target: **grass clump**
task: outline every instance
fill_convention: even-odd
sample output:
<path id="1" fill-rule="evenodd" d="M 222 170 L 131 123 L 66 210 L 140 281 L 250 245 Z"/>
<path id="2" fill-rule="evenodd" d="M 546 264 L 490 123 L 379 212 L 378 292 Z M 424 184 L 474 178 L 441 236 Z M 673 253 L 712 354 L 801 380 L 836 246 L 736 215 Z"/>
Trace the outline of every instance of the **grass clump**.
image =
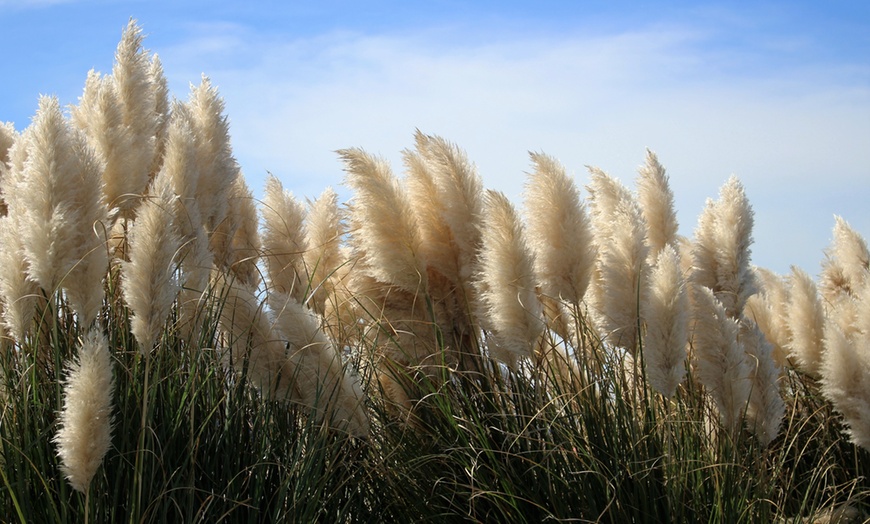
<path id="1" fill-rule="evenodd" d="M 461 149 L 441 138 L 416 132 L 414 149 L 405 151 L 406 176 L 395 177 L 386 162 L 358 149 L 339 150 L 354 197 L 344 208 L 330 189 L 306 207 L 272 177 L 258 206 L 233 157 L 223 104 L 206 78 L 186 102 L 169 103 L 160 63 L 141 49 L 141 33 L 132 21 L 123 37 L 111 76 L 90 75 L 80 103 L 67 118 L 53 99 L 43 99 L 33 124 L 22 132 L 1 125 L 0 292 L 3 334 L 0 344 L 0 514 L 5 522 L 829 522 L 862 521 L 868 512 L 865 363 L 870 264 L 864 239 L 839 218 L 819 283 L 797 269 L 789 280 L 750 265 L 753 213 L 742 185 L 733 177 L 707 205 L 692 239 L 679 237 L 666 171 L 650 151 L 634 191 L 592 167 L 587 199 L 555 158 L 535 152 L 522 212 L 497 191 L 484 192 L 481 179 Z M 120 180 L 130 163 L 137 165 L 134 178 Z"/>

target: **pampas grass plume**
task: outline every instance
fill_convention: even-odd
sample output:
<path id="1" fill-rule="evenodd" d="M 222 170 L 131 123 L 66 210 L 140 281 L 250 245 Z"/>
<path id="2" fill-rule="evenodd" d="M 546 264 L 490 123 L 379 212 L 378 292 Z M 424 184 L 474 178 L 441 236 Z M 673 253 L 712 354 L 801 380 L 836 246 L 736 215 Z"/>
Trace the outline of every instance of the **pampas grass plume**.
<path id="1" fill-rule="evenodd" d="M 283 340 L 288 341 L 290 350 L 288 361 L 282 369 L 283 380 L 292 381 L 299 398 L 293 399 L 314 410 L 317 417 L 331 426 L 343 429 L 355 436 L 368 436 L 369 424 L 363 403 L 364 397 L 359 381 L 353 376 L 347 373 L 338 351 L 321 328 L 321 321 L 314 313 L 297 302 L 290 296 L 278 293 L 269 295 L 269 304 L 275 315 L 275 325 Z"/>
<path id="2" fill-rule="evenodd" d="M 138 216 L 130 229 L 129 238 L 129 261 L 122 266 L 123 276 L 122 285 L 124 297 L 132 312 L 131 329 L 143 352 L 149 352 L 169 316 L 179 288 L 174 278 L 181 241 L 173 223 L 173 207 L 175 198 L 164 175 L 158 176 L 149 195 L 140 206 Z"/>
<path id="3" fill-rule="evenodd" d="M 742 314 L 747 298 L 757 292 L 757 287 L 750 263 L 753 224 L 754 220 L 753 212 L 742 185 L 736 177 L 732 176 L 720 190 L 719 201 L 708 200 L 695 232 L 695 242 L 693 279 L 696 284 L 712 289 L 730 317 L 737 318 Z"/>
<path id="4" fill-rule="evenodd" d="M 337 151 L 345 164 L 346 182 L 354 191 L 354 199 L 350 209 L 351 242 L 358 254 L 363 254 L 363 270 L 380 282 L 394 285 L 407 292 L 414 294 L 425 288 L 427 279 L 426 264 L 423 260 L 419 228 L 407 194 L 384 160 L 370 156 L 362 150 L 353 148 Z"/>
<path id="5" fill-rule="evenodd" d="M 480 257 L 480 297 L 486 326 L 493 331 L 496 339 L 496 347 L 513 355 L 530 357 L 543 330 L 542 307 L 535 294 L 534 265 L 533 255 L 525 239 L 521 223 L 513 206 L 504 194 L 490 190 L 486 195 L 482 235 L 482 245 Z"/>
<path id="6" fill-rule="evenodd" d="M 526 185 L 525 206 L 529 242 L 535 254 L 535 269 L 542 292 L 550 297 L 563 300 L 578 306 L 585 294 L 591 278 L 597 252 L 590 224 L 576 185 L 567 175 L 563 167 L 552 157 L 537 153 L 530 153 L 535 168 Z"/>
<path id="7" fill-rule="evenodd" d="M 339 278 L 336 273 L 345 261 L 341 249 L 341 238 L 344 233 L 344 225 L 338 205 L 338 195 L 332 188 L 328 188 L 316 199 L 310 203 L 305 219 L 304 229 L 308 248 L 303 254 L 303 261 L 308 272 L 313 290 L 309 302 L 315 311 L 322 315 L 326 314 L 326 302 L 331 298 L 335 298 L 335 284 Z"/>
<path id="8" fill-rule="evenodd" d="M 672 396 L 685 375 L 686 346 L 688 338 L 689 300 L 677 253 L 671 245 L 665 245 L 658 255 L 650 276 L 650 287 L 647 299 L 642 305 L 642 316 L 646 325 L 646 336 L 643 341 L 643 353 L 647 377 L 651 385 L 668 399 Z"/>
<path id="9" fill-rule="evenodd" d="M 263 220 L 262 249 L 271 291 L 290 295 L 300 303 L 304 302 L 308 289 L 308 281 L 303 256 L 308 247 L 305 235 L 305 208 L 290 192 L 285 190 L 278 179 L 271 175 L 267 178 L 261 212 Z"/>
<path id="10" fill-rule="evenodd" d="M 822 361 L 821 370 L 822 393 L 844 417 L 848 427 L 847 431 L 852 442 L 862 447 L 866 450 L 870 450 L 870 383 L 870 358 L 866 349 L 870 339 L 867 335 L 848 335 L 834 322 L 827 322 L 825 332 L 825 350 Z"/>
<path id="11" fill-rule="evenodd" d="M 836 305 L 845 296 L 853 296 L 863 285 L 870 271 L 870 251 L 864 238 L 850 226 L 848 222 L 839 216 L 835 216 L 835 223 L 832 242 L 826 253 L 826 258 L 822 265 L 822 271 L 820 285 L 821 292 L 829 302 Z"/>
<path id="12" fill-rule="evenodd" d="M 714 401 L 723 426 L 732 431 L 738 428 L 751 391 L 751 368 L 747 360 L 745 351 L 738 339 L 739 327 L 737 321 L 729 316 L 723 305 L 709 288 L 696 286 L 694 293 L 694 306 L 692 336 L 693 363 L 698 378 Z"/>
<path id="13" fill-rule="evenodd" d="M 77 360 L 70 365 L 68 375 L 64 385 L 64 405 L 59 417 L 60 427 L 54 438 L 62 464 L 61 469 L 73 488 L 83 493 L 87 492 L 91 481 L 111 445 L 111 416 L 114 381 L 107 339 L 97 328 L 87 333 L 82 343 Z"/>
<path id="14" fill-rule="evenodd" d="M 751 387 L 746 413 L 748 428 L 758 439 L 762 446 L 767 446 L 778 434 L 785 412 L 785 405 L 780 392 L 779 381 L 783 371 L 773 358 L 773 347 L 755 323 L 747 319 L 743 319 L 740 324 L 739 338 L 749 359 Z"/>
<path id="15" fill-rule="evenodd" d="M 794 359 L 800 369 L 815 377 L 819 375 L 824 345 L 825 311 L 816 285 L 812 278 L 800 268 L 793 266 L 790 281 L 790 289 L 786 314 L 788 329 L 791 335 L 788 345 L 790 357 Z"/>
<path id="16" fill-rule="evenodd" d="M 648 271 L 648 248 L 644 242 L 646 227 L 640 210 L 631 192 L 617 180 L 596 168 L 590 168 L 590 183 L 588 187 L 591 196 L 593 229 L 599 251 L 593 297 L 600 326 L 612 344 L 626 349 L 633 354 L 637 347 L 640 304 L 645 301 L 646 283 Z"/>
<path id="17" fill-rule="evenodd" d="M 678 223 L 674 206 L 674 196 L 669 184 L 669 180 L 664 168 L 653 151 L 647 150 L 645 166 L 640 167 L 636 185 L 639 205 L 647 226 L 647 234 L 646 241 L 650 251 L 649 257 L 654 260 L 665 246 L 676 242 L 678 227 Z"/>

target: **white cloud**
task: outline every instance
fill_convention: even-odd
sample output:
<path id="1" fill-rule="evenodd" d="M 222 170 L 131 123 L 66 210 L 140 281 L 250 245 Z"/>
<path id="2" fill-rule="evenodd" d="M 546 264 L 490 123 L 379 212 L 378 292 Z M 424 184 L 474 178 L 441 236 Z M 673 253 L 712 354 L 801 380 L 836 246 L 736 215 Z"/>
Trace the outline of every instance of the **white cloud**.
<path id="1" fill-rule="evenodd" d="M 755 261 L 782 272 L 793 262 L 815 272 L 834 221 L 825 206 L 813 207 L 813 195 L 870 195 L 870 88 L 845 85 L 837 78 L 837 66 L 786 71 L 758 78 L 723 74 L 715 54 L 704 53 L 702 32 L 674 28 L 594 37 L 524 38 L 466 45 L 455 31 L 439 30 L 396 36 L 370 36 L 342 33 L 289 41 L 260 38 L 241 27 L 227 26 L 177 48 L 160 50 L 172 81 L 197 81 L 200 70 L 212 77 L 226 99 L 236 152 L 256 191 L 260 190 L 265 169 L 273 172 L 298 194 L 315 197 L 326 185 L 338 185 L 343 174 L 333 150 L 354 145 L 385 156 L 401 171 L 400 150 L 411 146 L 414 127 L 446 137 L 465 148 L 488 184 L 518 199 L 528 164 L 527 150 L 543 150 L 560 158 L 582 185 L 586 180 L 584 165 L 594 163 L 630 184 L 647 146 L 657 151 L 671 176 L 684 233 L 690 234 L 706 197 L 715 197 L 719 186 L 734 172 L 744 181 L 757 214 Z M 870 236 L 870 222 L 854 208 L 854 197 L 840 210 L 858 230 Z M 809 210 L 789 203 L 808 202 Z M 730 55 L 728 68 L 738 58 Z M 824 209 L 826 218 L 814 215 Z"/>

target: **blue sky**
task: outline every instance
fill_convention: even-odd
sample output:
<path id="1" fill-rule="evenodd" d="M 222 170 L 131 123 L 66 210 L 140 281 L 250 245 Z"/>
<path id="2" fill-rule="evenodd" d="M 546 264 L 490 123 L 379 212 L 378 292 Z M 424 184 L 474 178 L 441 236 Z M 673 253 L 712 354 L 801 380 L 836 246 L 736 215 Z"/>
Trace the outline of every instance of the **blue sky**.
<path id="1" fill-rule="evenodd" d="M 690 236 L 705 202 L 733 173 L 743 181 L 756 214 L 753 262 L 785 274 L 793 263 L 816 275 L 837 213 L 866 237 L 870 231 L 870 2 L 740 2 L 514 1 L 242 2 L 134 0 L 0 0 L 0 45 L 4 50 L 4 79 L 0 84 L 0 121 L 13 121 L 19 130 L 28 124 L 41 93 L 57 95 L 65 105 L 75 103 L 90 68 L 109 73 L 121 31 L 132 16 L 146 32 L 146 47 L 161 56 L 173 96 L 186 99 L 189 86 L 208 74 L 226 101 L 235 153 L 255 193 L 261 193 L 266 172 L 275 173 L 298 196 L 314 197 L 328 184 L 341 190 L 342 171 L 334 150 L 357 145 L 389 159 L 400 174 L 402 149 L 412 146 L 414 128 L 442 136 L 465 148 L 489 188 L 500 189 L 520 203 L 530 149 L 558 157 L 581 186 L 587 182 L 586 165 L 596 165 L 631 186 L 647 147 L 656 151 L 671 177 L 682 233 Z"/>

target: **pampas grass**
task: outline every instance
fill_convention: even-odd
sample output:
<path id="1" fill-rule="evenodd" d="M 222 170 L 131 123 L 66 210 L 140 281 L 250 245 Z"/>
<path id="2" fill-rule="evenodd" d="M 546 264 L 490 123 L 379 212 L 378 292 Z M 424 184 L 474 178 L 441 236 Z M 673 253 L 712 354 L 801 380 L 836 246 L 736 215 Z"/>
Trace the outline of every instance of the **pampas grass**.
<path id="1" fill-rule="evenodd" d="M 647 229 L 636 201 L 628 189 L 617 180 L 596 168 L 590 168 L 590 183 L 588 187 L 592 205 L 592 224 L 599 253 L 593 289 L 594 293 L 593 302 L 601 329 L 612 344 L 626 349 L 633 355 L 637 348 L 640 322 L 639 316 L 641 304 L 645 301 L 646 281 L 649 270 L 647 259 L 649 250 L 644 242 Z"/>
<path id="2" fill-rule="evenodd" d="M 773 358 L 773 347 L 765 338 L 759 327 L 747 318 L 740 322 L 739 340 L 747 354 L 750 371 L 751 390 L 746 408 L 746 422 L 749 429 L 757 438 L 763 447 L 768 446 L 779 433 L 785 412 L 785 405 L 780 392 L 780 379 L 783 371 Z"/>
<path id="3" fill-rule="evenodd" d="M 233 156 L 230 142 L 229 123 L 224 111 L 224 103 L 209 78 L 204 75 L 199 86 L 191 86 L 189 99 L 186 105 L 194 138 L 195 161 L 197 168 L 196 198 L 202 215 L 203 225 L 211 235 L 225 218 L 228 212 L 230 198 L 239 169 L 237 162 Z"/>
<path id="4" fill-rule="evenodd" d="M 679 264 L 678 255 L 671 245 L 666 245 L 658 254 L 650 276 L 650 287 L 647 299 L 642 306 L 642 315 L 646 328 L 643 343 L 643 355 L 647 379 L 651 386 L 667 398 L 672 397 L 685 374 L 686 346 L 688 342 L 688 330 L 689 310 L 688 291 Z"/>
<path id="5" fill-rule="evenodd" d="M 407 195 L 385 162 L 358 149 L 345 149 L 338 152 L 344 164 L 347 175 L 346 184 L 356 192 L 350 208 L 350 221 L 351 243 L 360 259 L 359 269 L 380 282 L 392 285 L 413 294 L 425 288 L 427 278 L 426 265 L 422 258 L 420 233 Z"/>
<path id="6" fill-rule="evenodd" d="M 783 277 L 769 270 L 758 267 L 754 268 L 756 282 L 759 282 L 759 293 L 750 296 L 744 309 L 744 315 L 755 322 L 764 334 L 766 339 L 773 345 L 773 358 L 781 366 L 786 366 L 788 362 L 788 355 L 791 336 L 789 328 L 787 309 L 789 301 L 789 287 Z"/>
<path id="7" fill-rule="evenodd" d="M 36 300 L 39 290 L 37 285 L 27 274 L 28 265 L 24 257 L 24 252 L 15 222 L 15 217 L 3 216 L 0 220 L 0 243 L 3 247 L 0 251 L 0 301 L 2 301 L 2 313 L 4 326 L 13 339 L 21 342 L 29 330 L 35 311 Z"/>
<path id="8" fill-rule="evenodd" d="M 737 430 L 742 421 L 752 387 L 751 370 L 744 348 L 738 339 L 739 327 L 738 322 L 729 316 L 724 306 L 709 288 L 696 286 L 694 293 L 694 307 L 691 336 L 693 353 L 693 365 L 696 375 L 714 402 L 722 424 L 727 429 L 732 432 Z"/>
<path id="9" fill-rule="evenodd" d="M 486 196 L 482 236 L 482 245 L 480 257 L 480 300 L 484 325 L 493 332 L 495 344 L 489 348 L 493 356 L 512 365 L 518 357 L 531 357 L 543 329 L 542 307 L 535 293 L 534 257 L 525 239 L 525 233 L 515 209 L 504 194 L 490 190 Z"/>
<path id="10" fill-rule="evenodd" d="M 298 401 L 315 412 L 316 419 L 360 437 L 368 436 L 369 422 L 365 409 L 363 392 L 357 379 L 346 372 L 339 353 L 322 329 L 320 320 L 309 310 L 288 296 L 279 293 L 270 295 L 269 303 L 275 314 L 275 326 L 282 339 L 287 341 L 290 349 L 286 369 L 293 370 L 284 374 L 295 383 L 299 397 Z"/>
<path id="11" fill-rule="evenodd" d="M 60 426 L 54 440 L 58 448 L 57 452 L 62 462 L 62 471 L 74 489 L 86 494 L 92 479 L 111 445 L 112 400 L 114 385 L 111 358 L 105 336 L 96 329 L 88 332 L 81 344 L 77 361 L 70 364 L 64 388 L 64 407 L 59 416 Z"/>
<path id="12" fill-rule="evenodd" d="M 131 330 L 143 352 L 151 350 L 168 318 L 179 291 L 175 275 L 181 242 L 173 222 L 175 199 L 165 177 L 158 177 L 152 188 L 152 192 L 141 204 L 137 218 L 129 232 L 129 262 L 124 264 L 122 285 L 124 297 L 133 314 L 131 320 Z"/>
<path id="13" fill-rule="evenodd" d="M 694 269 L 692 278 L 696 284 L 711 289 L 723 305 L 728 315 L 733 318 L 737 318 L 741 315 L 749 296 L 757 292 L 756 282 L 750 264 L 752 236 L 752 229 L 754 222 L 753 212 L 742 185 L 738 179 L 732 176 L 720 190 L 719 199 L 715 201 L 708 199 L 706 206 L 699 219 L 695 232 Z"/>
<path id="14" fill-rule="evenodd" d="M 828 322 L 825 331 L 825 350 L 820 368 L 821 373 L 822 393 L 844 417 L 848 427 L 847 432 L 851 441 L 867 450 L 870 450 L 870 398 L 867 393 L 870 389 L 870 359 L 865 348 L 869 341 L 867 335 L 856 335 L 848 336 L 835 322 Z"/>
<path id="15" fill-rule="evenodd" d="M 541 291 L 549 297 L 560 299 L 577 306 L 584 297 L 591 278 L 597 252 L 590 223 L 576 185 L 566 174 L 563 167 L 553 158 L 543 154 L 532 153 L 531 156 L 535 169 L 526 183 L 525 210 L 529 242 L 535 254 L 535 268 Z"/>
<path id="16" fill-rule="evenodd" d="M 639 170 L 637 181 L 637 188 L 638 202 L 647 226 L 646 242 L 649 249 L 649 257 L 654 260 L 666 245 L 673 245 L 677 240 L 678 223 L 674 206 L 674 198 L 665 169 L 661 164 L 654 152 L 647 150 L 645 164 Z"/>
<path id="17" fill-rule="evenodd" d="M 815 377 L 819 376 L 822 359 L 825 324 L 825 311 L 815 283 L 807 273 L 798 267 L 792 267 L 792 273 L 790 279 L 790 289 L 786 312 L 788 330 L 791 336 L 788 344 L 789 355 L 801 370 Z"/>
<path id="18" fill-rule="evenodd" d="M 264 198 L 261 210 L 263 221 L 263 231 L 262 238 L 263 254 L 270 287 L 274 291 L 292 296 L 297 302 L 304 303 L 309 291 L 309 283 L 303 257 L 308 247 L 304 227 L 305 210 L 302 204 L 289 192 L 284 190 L 282 184 L 274 176 L 269 176 L 266 181 Z"/>
<path id="19" fill-rule="evenodd" d="M 107 211 L 101 199 L 100 171 L 97 162 L 82 136 L 64 119 L 57 99 L 44 96 L 24 143 L 28 149 L 25 161 L 17 166 L 10 175 L 5 193 L 10 214 L 18 231 L 29 276 L 50 294 L 63 286 L 83 324 L 87 325 L 95 318 L 102 298 L 101 279 L 105 273 L 107 256 L 101 240 L 107 220 Z"/>
<path id="20" fill-rule="evenodd" d="M 130 19 L 117 49 L 111 77 L 121 110 L 121 125 L 130 143 L 130 147 L 111 153 L 125 155 L 124 160 L 120 161 L 118 170 L 106 173 L 106 186 L 115 190 L 107 193 L 107 202 L 114 207 L 118 207 L 124 216 L 130 215 L 138 204 L 139 198 L 145 193 L 156 154 L 156 134 L 162 116 L 159 112 L 157 95 L 149 54 L 142 48 L 143 35 L 135 20 Z"/>
<path id="21" fill-rule="evenodd" d="M 675 235 L 676 220 L 664 170 L 651 152 L 637 182 L 637 197 L 617 180 L 593 168 L 586 202 L 554 158 L 533 153 L 523 218 L 502 192 L 483 193 L 480 178 L 462 149 L 439 137 L 416 132 L 414 150 L 404 151 L 406 176 L 395 178 L 386 162 L 359 149 L 340 150 L 353 200 L 345 211 L 331 190 L 305 208 L 274 179 L 268 182 L 265 206 L 257 206 L 230 149 L 229 127 L 218 92 L 207 80 L 171 108 L 159 60 L 142 51 L 139 28 L 128 26 L 111 76 L 91 73 L 73 124 L 48 97 L 31 125 L 19 135 L 9 125 L 0 128 L 0 184 L 9 212 L 0 218 L 0 296 L 7 337 L 0 337 L 0 510 L 5 520 L 49 522 L 179 522 L 560 521 L 619 522 L 800 521 L 837 515 L 820 508 L 867 508 L 869 456 L 841 436 L 841 426 L 859 446 L 868 447 L 867 357 L 870 309 L 866 242 L 838 218 L 821 283 L 795 269 L 787 286 L 783 277 L 749 265 L 752 213 L 740 183 L 732 178 L 708 206 L 692 241 Z M 124 184 L 111 161 L 153 154 L 140 165 L 151 181 L 135 195 L 108 197 Z M 263 232 L 273 236 L 259 246 L 256 208 L 264 209 Z M 124 208 L 109 220 L 107 201 Z M 269 270 L 269 260 L 293 255 Z M 815 360 L 818 377 L 803 371 Z M 125 122 L 132 110 L 143 122 Z"/>
<path id="22" fill-rule="evenodd" d="M 312 290 L 309 304 L 319 314 L 326 315 L 328 300 L 336 301 L 337 286 L 341 276 L 337 274 L 345 262 L 341 247 L 341 240 L 345 230 L 342 214 L 338 206 L 338 194 L 331 188 L 327 188 L 318 198 L 309 204 L 309 209 L 305 216 L 304 227 L 308 249 L 303 253 L 303 261 L 310 276 Z"/>

